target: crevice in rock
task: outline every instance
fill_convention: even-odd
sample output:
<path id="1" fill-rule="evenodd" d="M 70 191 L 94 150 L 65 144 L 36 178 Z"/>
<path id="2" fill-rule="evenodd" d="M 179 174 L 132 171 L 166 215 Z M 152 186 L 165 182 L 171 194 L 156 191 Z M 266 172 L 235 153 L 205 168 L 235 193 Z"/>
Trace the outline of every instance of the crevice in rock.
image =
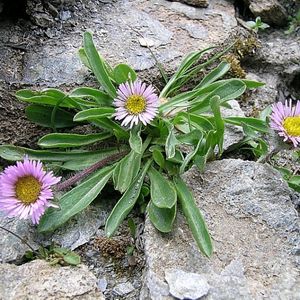
<path id="1" fill-rule="evenodd" d="M 7 20 L 16 21 L 20 19 L 27 19 L 29 18 L 26 12 L 26 5 L 27 1 L 25 0 L 0 0 L 0 21 Z"/>
<path id="2" fill-rule="evenodd" d="M 250 10 L 248 5 L 242 0 L 235 0 L 234 3 L 234 5 L 237 15 L 243 19 L 243 20 L 248 21 L 255 18 L 253 14 Z"/>
<path id="3" fill-rule="evenodd" d="M 287 83 L 287 86 L 290 91 L 291 91 L 292 97 L 296 99 L 300 99 L 300 71 L 299 71 L 292 77 L 291 81 Z"/>

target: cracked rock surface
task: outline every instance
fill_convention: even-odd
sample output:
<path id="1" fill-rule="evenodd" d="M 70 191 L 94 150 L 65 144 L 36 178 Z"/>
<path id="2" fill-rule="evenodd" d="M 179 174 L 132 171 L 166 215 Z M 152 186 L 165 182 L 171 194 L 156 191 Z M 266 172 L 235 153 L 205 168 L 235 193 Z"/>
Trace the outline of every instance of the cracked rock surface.
<path id="1" fill-rule="evenodd" d="M 172 299 L 170 295 L 171 287 L 165 280 L 166 273 L 171 267 L 182 271 L 195 273 L 204 276 L 210 286 L 208 293 L 202 299 L 259 299 L 263 295 L 268 299 L 299 299 L 298 287 L 300 283 L 299 268 L 299 250 L 300 236 L 299 232 L 300 221 L 296 210 L 291 200 L 294 195 L 282 179 L 279 173 L 269 166 L 249 161 L 244 161 L 236 159 L 227 159 L 209 163 L 203 175 L 193 168 L 184 174 L 185 180 L 195 197 L 197 203 L 205 218 L 214 243 L 214 252 L 210 260 L 200 254 L 182 215 L 178 216 L 174 231 L 170 234 L 160 235 L 153 227 L 147 219 L 145 233 L 146 272 L 144 288 L 141 299 Z"/>

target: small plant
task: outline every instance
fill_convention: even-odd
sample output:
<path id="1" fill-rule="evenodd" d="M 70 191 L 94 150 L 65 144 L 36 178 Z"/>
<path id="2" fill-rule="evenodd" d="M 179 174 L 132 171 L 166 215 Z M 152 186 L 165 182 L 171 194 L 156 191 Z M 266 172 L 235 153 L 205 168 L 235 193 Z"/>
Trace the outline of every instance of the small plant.
<path id="1" fill-rule="evenodd" d="M 227 124 L 242 126 L 252 132 L 268 132 L 268 126 L 264 121 L 253 118 L 239 117 L 222 117 L 221 107 L 230 107 L 228 101 L 240 97 L 246 90 L 263 86 L 260 82 L 237 78 L 221 79 L 230 69 L 230 64 L 224 61 L 214 64 L 224 55 L 227 50 L 211 55 L 212 48 L 192 52 L 185 57 L 175 73 L 167 82 L 159 93 L 152 85 L 141 82 L 132 68 L 124 63 L 114 67 L 110 66 L 96 49 L 91 34 L 87 32 L 84 35 L 83 48 L 78 51 L 82 61 L 94 74 L 101 88 L 79 87 L 68 93 L 51 88 L 40 91 L 20 90 L 16 95 L 19 100 L 30 103 L 26 110 L 27 117 L 34 122 L 53 129 L 54 133 L 48 134 L 39 139 L 38 144 L 43 150 L 35 150 L 9 145 L 0 146 L 0 156 L 8 160 L 24 160 L 24 155 L 28 155 L 30 161 L 41 160 L 50 167 L 60 168 L 63 172 L 76 171 L 75 175 L 51 187 L 60 209 L 50 207 L 41 218 L 37 228 L 41 232 L 53 231 L 85 208 L 99 195 L 106 184 L 110 181 L 122 195 L 106 221 L 105 230 L 107 236 L 111 237 L 138 202 L 141 209 L 145 208 L 153 225 L 161 232 L 170 232 L 180 206 L 197 244 L 202 253 L 209 257 L 213 251 L 211 239 L 203 217 L 190 191 L 180 176 L 194 164 L 201 170 L 205 169 L 206 162 L 222 155 L 224 134 Z M 98 129 L 98 133 L 88 134 L 58 133 L 59 129 L 87 123 Z M 207 66 L 216 65 L 204 78 L 198 77 Z M 103 141 L 108 146 L 90 150 L 89 146 Z M 0 201 L 5 207 L 11 205 L 9 198 L 0 195 Z M 16 197 L 20 204 L 26 205 L 24 198 Z M 204 55 L 210 57 L 206 60 L 202 59 Z M 30 194 L 30 187 L 24 192 Z M 36 205 L 33 200 L 29 205 Z M 10 190 L 16 196 L 14 189 Z"/>
<path id="2" fill-rule="evenodd" d="M 257 33 L 260 30 L 264 30 L 270 27 L 267 23 L 262 22 L 261 17 L 258 16 L 255 20 L 256 21 L 248 21 L 247 20 L 246 25 L 255 32 Z"/>
<path id="3" fill-rule="evenodd" d="M 18 239 L 24 244 L 27 245 L 30 250 L 26 251 L 25 256 L 26 260 L 42 259 L 46 260 L 52 265 L 60 264 L 64 266 L 67 265 L 71 265 L 75 266 L 80 264 L 81 260 L 80 256 L 76 253 L 68 249 L 61 247 L 56 246 L 52 243 L 48 248 L 43 246 L 39 246 L 38 252 L 24 239 L 17 234 L 6 228 L 0 225 L 0 229 L 4 230 Z"/>
<path id="4" fill-rule="evenodd" d="M 297 31 L 300 27 L 300 8 L 297 13 L 294 17 L 290 16 L 289 19 L 289 27 L 285 32 L 285 34 L 291 34 Z"/>

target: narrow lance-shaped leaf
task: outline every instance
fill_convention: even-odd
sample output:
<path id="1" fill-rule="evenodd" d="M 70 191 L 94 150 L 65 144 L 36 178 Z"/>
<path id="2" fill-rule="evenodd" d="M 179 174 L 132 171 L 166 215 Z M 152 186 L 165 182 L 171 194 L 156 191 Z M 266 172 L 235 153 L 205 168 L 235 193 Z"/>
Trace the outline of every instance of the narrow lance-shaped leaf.
<path id="1" fill-rule="evenodd" d="M 132 181 L 136 176 L 138 173 L 140 168 L 142 155 L 137 153 L 133 151 L 132 151 L 124 157 L 117 165 L 114 171 L 113 178 L 114 183 L 115 185 L 115 189 L 121 192 L 121 193 L 125 192 L 130 185 Z"/>
<path id="2" fill-rule="evenodd" d="M 116 89 L 112 83 L 106 70 L 106 67 L 104 62 L 97 51 L 93 42 L 92 36 L 89 32 L 85 32 L 84 35 L 84 50 L 90 66 L 92 69 L 97 79 L 101 85 L 109 95 L 113 98 L 115 98 L 116 94 Z"/>
<path id="3" fill-rule="evenodd" d="M 51 116 L 53 109 L 53 107 L 46 106 L 35 104 L 30 104 L 32 105 L 27 106 L 25 110 L 25 113 L 28 119 L 33 122 L 41 126 L 50 128 L 52 127 L 52 123 Z M 55 127 L 58 128 L 63 128 L 72 127 L 76 126 L 76 124 L 73 120 L 73 114 L 64 110 L 60 108 L 59 107 L 56 111 L 55 118 Z"/>
<path id="4" fill-rule="evenodd" d="M 93 151 L 79 150 L 65 152 L 67 151 L 42 150 L 38 150 L 28 149 L 23 147 L 19 147 L 11 145 L 0 145 L 0 157 L 1 157 L 7 160 L 15 161 L 24 159 L 24 154 L 28 155 L 30 159 L 45 161 L 50 162 L 60 162 L 64 163 L 62 167 L 66 169 L 75 170 L 81 170 L 93 164 L 102 159 L 106 158 L 111 155 L 115 154 L 119 152 L 128 149 L 123 147 L 120 150 L 116 147 Z"/>
<path id="5" fill-rule="evenodd" d="M 165 164 L 165 159 L 161 151 L 159 150 L 161 149 L 153 149 L 152 155 L 154 160 L 158 166 L 159 165 L 162 168 L 164 168 Z"/>
<path id="6" fill-rule="evenodd" d="M 206 87 L 208 85 L 212 83 L 227 73 L 230 69 L 230 64 L 226 62 L 223 61 L 214 69 L 207 75 L 205 76 L 201 82 L 197 85 L 195 89 Z"/>
<path id="7" fill-rule="evenodd" d="M 39 139 L 38 144 L 40 147 L 51 148 L 61 148 L 78 147 L 87 145 L 104 140 L 112 136 L 112 134 L 111 133 L 103 132 L 104 133 L 92 134 L 88 134 L 84 135 L 78 134 L 58 133 L 54 133 L 46 135 Z"/>
<path id="8" fill-rule="evenodd" d="M 177 176 L 174 181 L 178 196 L 178 198 L 185 216 L 194 238 L 198 246 L 202 253 L 209 257 L 211 256 L 213 250 L 212 245 L 211 239 L 206 225 L 202 215 L 199 210 L 195 203 L 195 201 L 191 193 L 181 178 Z"/>
<path id="9" fill-rule="evenodd" d="M 171 158 L 175 156 L 176 145 L 180 144 L 179 143 L 178 139 L 177 141 L 173 128 L 174 130 L 174 126 L 170 124 L 167 124 L 169 131 L 168 138 L 167 136 L 165 148 L 167 158 Z"/>
<path id="10" fill-rule="evenodd" d="M 141 154 L 142 150 L 142 139 L 140 136 L 140 132 L 141 126 L 134 126 L 130 131 L 129 146 L 130 144 L 131 149 L 135 152 L 139 154 Z"/>
<path id="11" fill-rule="evenodd" d="M 69 97 L 73 97 L 90 98 L 96 101 L 99 105 L 103 106 L 107 106 L 111 105 L 112 101 L 112 98 L 108 95 L 102 91 L 101 91 L 98 89 L 91 88 L 87 87 L 80 87 L 82 88 L 77 88 L 72 91 L 69 95 Z"/>
<path id="12" fill-rule="evenodd" d="M 193 151 L 189 152 L 186 156 L 183 162 L 180 167 L 179 173 L 181 174 L 184 173 L 185 169 L 189 163 L 193 158 L 195 156 L 199 149 L 202 144 L 202 141 L 203 135 L 201 132 L 201 137 L 200 137 L 198 142 L 196 146 Z"/>
<path id="13" fill-rule="evenodd" d="M 176 201 L 172 208 L 161 208 L 154 205 L 153 201 L 150 201 L 148 208 L 149 217 L 153 225 L 161 232 L 162 232 L 166 233 L 171 231 L 176 215 Z"/>
<path id="14" fill-rule="evenodd" d="M 254 118 L 248 117 L 227 117 L 223 120 L 227 123 L 235 125 L 242 126 L 242 124 L 246 124 L 247 126 L 251 127 L 255 130 L 266 133 L 270 132 L 269 131 L 269 127 L 266 122 L 266 121 Z"/>
<path id="15" fill-rule="evenodd" d="M 38 229 L 39 232 L 48 232 L 54 230 L 63 224 L 70 219 L 70 218 L 84 209 L 96 198 L 112 175 L 113 167 L 115 166 L 110 166 L 105 168 L 98 171 L 94 174 L 87 180 L 77 186 L 62 196 L 59 202 L 60 210 L 52 208 L 49 208 L 43 216 L 39 224 Z"/>
<path id="16" fill-rule="evenodd" d="M 158 172 L 155 168 L 151 167 L 148 171 L 148 174 L 150 178 L 151 186 L 150 192 L 151 194 L 151 199 L 155 206 L 162 208 L 172 208 L 175 204 L 177 200 L 177 197 L 176 192 L 171 182 L 165 178 L 162 174 Z"/>
<path id="17" fill-rule="evenodd" d="M 143 168 L 140 172 L 135 178 L 132 183 L 115 206 L 112 211 L 106 222 L 105 232 L 108 237 L 112 236 L 117 229 L 121 222 L 123 221 L 134 206 L 140 194 L 142 185 L 143 185 L 144 178 L 148 170 L 148 169 L 152 162 L 152 160 L 148 160 L 145 164 Z"/>
<path id="18" fill-rule="evenodd" d="M 78 121 L 91 120 L 104 118 L 109 117 L 114 113 L 115 109 L 111 107 L 103 107 L 99 108 L 92 108 L 78 112 L 74 117 L 74 121 Z"/>
<path id="19" fill-rule="evenodd" d="M 218 96 L 214 96 L 210 101 L 210 103 L 214 117 L 216 129 L 216 134 L 218 142 L 219 154 L 220 155 L 222 154 L 223 150 L 224 132 L 225 128 L 224 121 L 222 118 L 220 108 L 220 97 Z"/>
<path id="20" fill-rule="evenodd" d="M 206 111 L 209 106 L 209 102 L 212 97 L 215 96 L 219 96 L 221 100 L 221 103 L 225 102 L 232 99 L 236 99 L 238 97 L 243 94 L 246 89 L 246 85 L 244 84 L 242 80 L 236 79 L 231 79 L 229 80 L 225 80 L 223 84 L 221 85 L 217 85 L 218 82 L 213 83 L 212 85 L 216 85 L 216 88 L 209 93 L 202 99 L 201 100 L 197 99 L 193 102 L 191 109 L 188 111 L 193 112 L 197 112 Z"/>
<path id="21" fill-rule="evenodd" d="M 62 92 L 58 90 L 54 89 L 46 89 L 42 91 L 33 91 L 24 89 L 16 92 L 16 97 L 20 100 L 25 102 L 34 103 L 38 104 L 55 106 L 59 103 L 60 108 L 61 107 L 67 107 L 72 108 L 76 107 L 72 101 L 67 97 L 65 97 L 66 95 Z M 62 101 L 63 97 L 65 99 Z"/>

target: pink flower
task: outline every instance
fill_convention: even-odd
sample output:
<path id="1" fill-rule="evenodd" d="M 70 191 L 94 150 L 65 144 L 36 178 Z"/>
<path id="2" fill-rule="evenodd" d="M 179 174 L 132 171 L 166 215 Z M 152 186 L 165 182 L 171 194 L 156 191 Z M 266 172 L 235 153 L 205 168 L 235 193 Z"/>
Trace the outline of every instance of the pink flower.
<path id="1" fill-rule="evenodd" d="M 272 113 L 270 117 L 271 118 L 270 127 L 279 132 L 277 133 L 284 138 L 284 141 L 291 141 L 296 148 L 300 142 L 300 100 L 298 100 L 295 106 L 292 106 L 292 101 L 286 101 L 285 104 L 280 102 L 273 104 L 272 109 Z"/>
<path id="2" fill-rule="evenodd" d="M 157 115 L 159 103 L 158 98 L 153 87 L 150 84 L 147 88 L 146 84 L 142 82 L 138 80 L 134 82 L 127 82 L 120 85 L 117 92 L 117 97 L 113 103 L 116 107 L 116 112 L 114 115 L 117 120 L 123 120 L 121 124 L 122 126 L 126 126 L 129 124 L 130 129 L 134 124 L 137 125 L 140 121 L 145 125 L 149 124 L 154 118 Z"/>
<path id="3" fill-rule="evenodd" d="M 37 224 L 44 213 L 47 207 L 54 206 L 49 200 L 53 199 L 53 193 L 51 189 L 51 186 L 59 182 L 62 177 L 55 177 L 52 172 L 44 172 L 42 163 L 38 161 L 29 160 L 26 155 L 23 162 L 17 162 L 15 166 L 8 166 L 0 175 L 0 211 L 2 211 L 9 217 L 18 217 L 21 219 L 27 219 L 31 217 L 33 224 Z"/>

